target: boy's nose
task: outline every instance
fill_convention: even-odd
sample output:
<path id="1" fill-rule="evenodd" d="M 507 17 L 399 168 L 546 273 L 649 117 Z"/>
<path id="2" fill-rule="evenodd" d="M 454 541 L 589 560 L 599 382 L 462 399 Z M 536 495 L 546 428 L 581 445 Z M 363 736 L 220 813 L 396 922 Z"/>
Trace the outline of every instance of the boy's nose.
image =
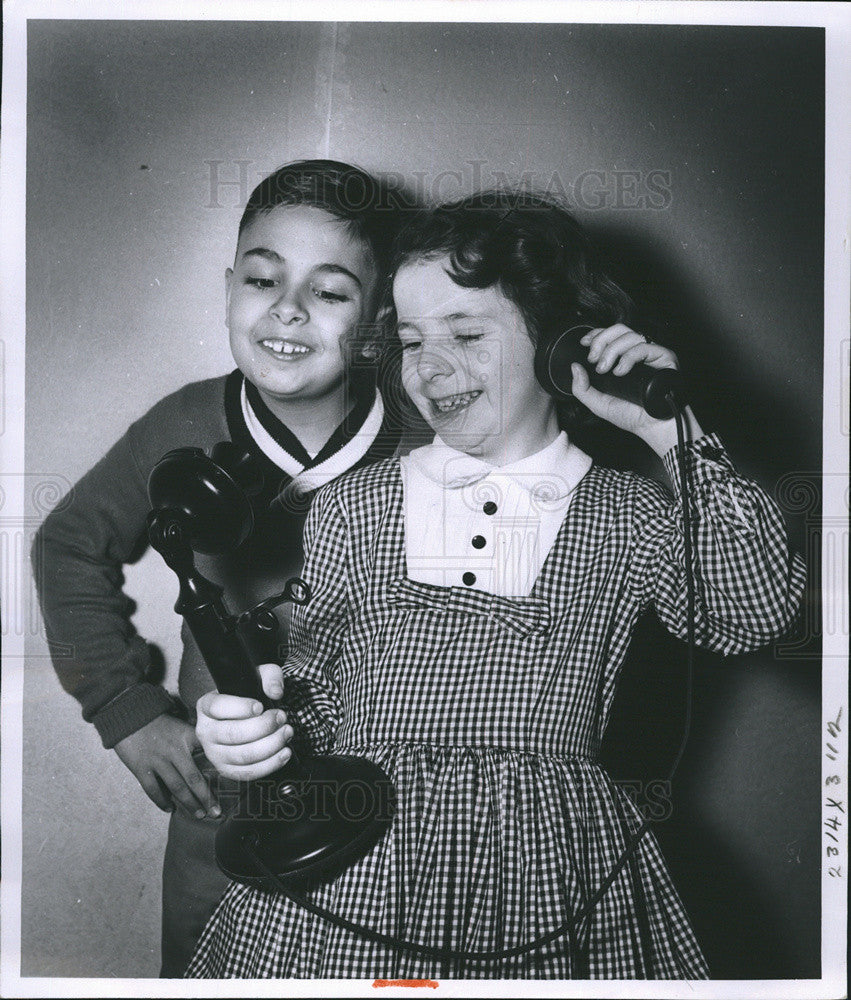
<path id="1" fill-rule="evenodd" d="M 270 314 L 284 324 L 289 324 L 295 322 L 304 322 L 309 318 L 306 310 L 297 296 L 292 293 L 284 292 L 275 300 L 270 309 Z"/>

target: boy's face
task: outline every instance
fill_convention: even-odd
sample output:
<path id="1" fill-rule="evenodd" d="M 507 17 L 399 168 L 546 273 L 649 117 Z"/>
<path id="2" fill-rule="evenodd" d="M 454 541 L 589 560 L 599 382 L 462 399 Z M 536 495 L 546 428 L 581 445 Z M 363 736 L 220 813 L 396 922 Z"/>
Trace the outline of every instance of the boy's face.
<path id="1" fill-rule="evenodd" d="M 557 427 L 553 402 L 540 386 L 534 374 L 534 347 L 520 310 L 495 287 L 484 289 L 462 288 L 453 281 L 445 269 L 449 261 L 445 258 L 434 260 L 416 260 L 401 267 L 394 280 L 393 294 L 398 320 L 398 335 L 402 345 L 402 382 L 407 393 L 425 419 L 446 444 L 496 465 L 503 465 L 535 453 L 550 442 Z"/>
<path id="2" fill-rule="evenodd" d="M 232 354 L 239 367 L 274 410 L 274 402 L 318 399 L 341 391 L 346 370 L 345 343 L 359 322 L 371 317 L 375 304 L 377 271 L 370 249 L 347 231 L 345 223 L 320 209 L 306 206 L 280 206 L 252 220 L 240 236 L 233 268 L 226 272 L 227 322 Z"/>

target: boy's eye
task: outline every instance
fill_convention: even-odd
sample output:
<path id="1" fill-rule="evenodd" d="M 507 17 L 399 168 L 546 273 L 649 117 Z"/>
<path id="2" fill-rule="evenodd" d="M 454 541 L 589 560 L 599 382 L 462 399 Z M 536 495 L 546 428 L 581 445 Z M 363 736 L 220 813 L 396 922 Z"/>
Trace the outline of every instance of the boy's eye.
<path id="1" fill-rule="evenodd" d="M 254 287 L 262 289 L 266 289 L 274 287 L 277 283 L 275 279 L 266 277 L 256 276 L 249 276 L 251 275 L 245 277 L 245 283 Z"/>
<path id="2" fill-rule="evenodd" d="M 484 332 L 471 332 L 469 333 L 459 333 L 455 334 L 456 339 L 465 342 L 473 342 L 479 340 L 484 336 Z"/>
<path id="3" fill-rule="evenodd" d="M 405 342 L 402 342 L 402 351 L 405 352 L 413 351 L 421 346 L 421 342 L 417 341 L 409 341 Z"/>

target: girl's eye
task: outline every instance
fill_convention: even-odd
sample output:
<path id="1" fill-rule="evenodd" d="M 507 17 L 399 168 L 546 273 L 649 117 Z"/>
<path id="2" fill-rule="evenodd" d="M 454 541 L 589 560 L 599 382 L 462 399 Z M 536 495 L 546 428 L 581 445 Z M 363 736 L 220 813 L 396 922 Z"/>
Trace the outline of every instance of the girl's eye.
<path id="1" fill-rule="evenodd" d="M 419 348 L 421 346 L 421 342 L 414 341 L 402 342 L 402 352 L 409 352 Z"/>
<path id="2" fill-rule="evenodd" d="M 346 294 L 340 293 L 317 287 L 312 289 L 314 295 L 321 300 L 332 303 L 339 303 L 349 301 L 350 297 Z"/>
<path id="3" fill-rule="evenodd" d="M 484 338 L 484 333 L 480 332 L 478 333 L 460 333 L 455 335 L 457 340 L 464 342 L 474 342 Z"/>

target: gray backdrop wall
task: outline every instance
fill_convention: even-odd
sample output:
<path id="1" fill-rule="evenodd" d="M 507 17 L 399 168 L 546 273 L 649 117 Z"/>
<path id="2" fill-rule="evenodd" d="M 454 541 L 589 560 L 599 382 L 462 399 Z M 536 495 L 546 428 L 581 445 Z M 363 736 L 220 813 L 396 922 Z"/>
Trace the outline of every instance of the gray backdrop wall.
<path id="1" fill-rule="evenodd" d="M 42 21 L 29 26 L 27 370 L 27 464 L 36 481 L 60 491 L 77 479 L 140 414 L 169 390 L 231 369 L 224 328 L 224 271 L 232 257 L 241 203 L 259 177 L 290 158 L 326 155 L 397 174 L 424 198 L 445 199 L 503 179 L 526 179 L 566 194 L 601 243 L 656 335 L 670 340 L 694 378 L 699 417 L 724 435 L 741 468 L 784 498 L 794 539 L 808 548 L 819 501 L 809 481 L 821 465 L 823 41 L 821 30 L 530 25 L 94 22 Z M 819 667 L 816 630 L 805 624 L 797 643 L 730 660 L 701 655 L 697 664 L 694 731 L 660 839 L 718 978 L 817 976 L 819 965 Z M 154 976 L 158 969 L 159 874 L 166 823 L 112 752 L 105 751 L 53 675 L 36 610 L 31 607 L 25 687 L 23 971 L 26 976 Z M 675 751 L 681 720 L 683 653 L 650 630 L 639 645 L 613 726 L 611 764 L 624 777 L 663 774 Z M 166 684 L 173 686 L 178 655 L 174 578 L 150 552 L 127 573 L 138 629 L 163 652 Z M 34 522 L 44 513 L 44 491 L 28 511 Z M 634 447 L 623 461 L 652 465 Z"/>

